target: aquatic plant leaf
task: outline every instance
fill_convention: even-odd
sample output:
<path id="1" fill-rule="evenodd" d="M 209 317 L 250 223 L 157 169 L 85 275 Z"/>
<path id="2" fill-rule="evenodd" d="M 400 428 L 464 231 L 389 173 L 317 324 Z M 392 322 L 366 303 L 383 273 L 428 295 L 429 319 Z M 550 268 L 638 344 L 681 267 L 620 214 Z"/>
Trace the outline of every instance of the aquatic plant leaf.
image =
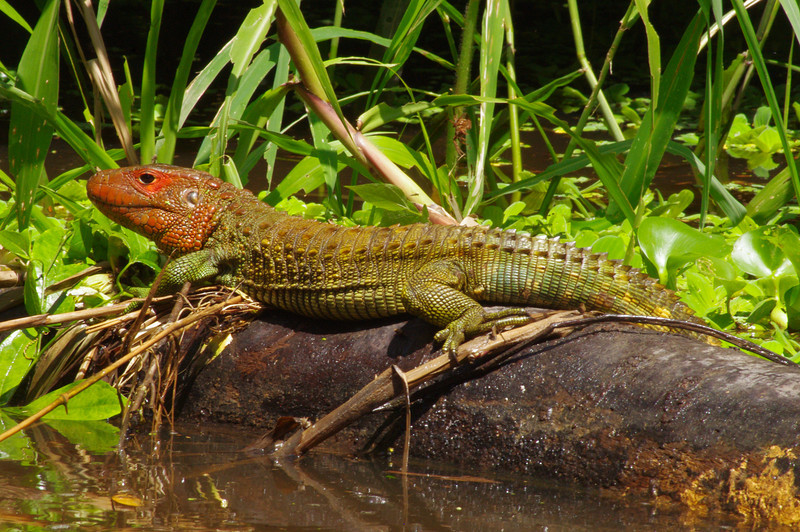
<path id="1" fill-rule="evenodd" d="M 11 332 L 0 344 L 0 406 L 8 402 L 19 384 L 36 361 L 39 355 L 40 335 L 36 329 L 30 328 Z"/>
<path id="2" fill-rule="evenodd" d="M 727 253 L 729 248 L 722 238 L 716 235 L 708 235 L 681 222 L 670 218 L 650 217 L 643 220 L 638 231 L 638 239 L 640 247 L 645 255 L 655 266 L 658 272 L 660 282 L 670 287 L 674 286 L 674 275 L 678 269 L 700 257 L 711 256 L 721 257 Z"/>
<path id="3" fill-rule="evenodd" d="M 61 420 L 49 419 L 48 425 L 59 432 L 72 443 L 80 446 L 87 451 L 94 454 L 104 454 L 113 451 L 119 443 L 119 429 L 115 426 L 104 421 L 70 420 Z"/>
<path id="4" fill-rule="evenodd" d="M 592 252 L 599 253 L 604 252 L 608 254 L 608 258 L 618 260 L 624 259 L 626 246 L 624 241 L 620 236 L 614 235 L 604 235 L 596 240 L 591 246 Z"/>
<path id="5" fill-rule="evenodd" d="M 43 420 L 72 420 L 76 421 L 97 420 L 104 420 L 121 413 L 120 398 L 115 388 L 103 381 L 98 381 L 69 400 L 66 405 L 61 405 L 44 416 Z M 60 398 L 64 394 L 81 384 L 82 380 L 62 387 L 43 396 L 22 407 L 4 408 L 7 413 L 17 416 L 28 416 L 38 412 Z M 126 402 L 123 396 L 122 402 Z"/>
<path id="6" fill-rule="evenodd" d="M 745 272 L 758 278 L 773 276 L 777 277 L 784 274 L 795 274 L 791 261 L 772 238 L 775 233 L 776 228 L 772 226 L 766 226 L 749 231 L 738 238 L 733 247 L 731 257 L 735 265 Z"/>
<path id="7" fill-rule="evenodd" d="M 30 439 L 22 432 L 17 432 L 6 439 L 0 442 L 0 460 L 5 460 L 21 462 L 32 462 L 35 458 L 34 446 Z M 0 432 L 4 432 L 18 424 L 11 418 L 0 410 Z"/>

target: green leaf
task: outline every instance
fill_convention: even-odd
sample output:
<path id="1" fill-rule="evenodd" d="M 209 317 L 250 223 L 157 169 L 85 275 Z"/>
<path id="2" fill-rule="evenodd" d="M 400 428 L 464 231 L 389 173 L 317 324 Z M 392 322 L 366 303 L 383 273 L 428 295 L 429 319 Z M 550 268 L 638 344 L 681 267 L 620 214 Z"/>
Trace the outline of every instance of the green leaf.
<path id="1" fill-rule="evenodd" d="M 670 218 L 654 217 L 648 217 L 641 222 L 638 232 L 638 241 L 643 253 L 655 266 L 658 272 L 660 282 L 667 286 L 674 287 L 674 274 L 680 268 L 700 257 L 713 256 L 720 257 L 725 255 L 728 251 L 728 247 L 721 236 L 705 234 L 681 222 Z"/>
<path id="2" fill-rule="evenodd" d="M 267 196 L 265 200 L 268 204 L 273 205 L 302 189 L 308 192 L 320 186 L 324 183 L 324 171 L 317 156 L 307 156 L 297 163 L 276 188 Z"/>
<path id="3" fill-rule="evenodd" d="M 141 160 L 144 164 L 148 164 L 154 159 L 155 151 L 155 138 L 156 134 L 155 125 L 156 74 L 157 49 L 164 4 L 164 0 L 150 0 L 150 16 L 147 39 L 144 54 L 141 88 L 140 119 L 140 146 Z"/>
<path id="4" fill-rule="evenodd" d="M 79 260 L 86 261 L 86 258 L 90 256 L 93 242 L 93 235 L 91 226 L 84 220 L 79 219 L 72 222 L 72 233 L 67 243 L 67 257 L 74 260 Z"/>
<path id="5" fill-rule="evenodd" d="M 1 442 L 0 443 L 0 460 L 5 460 L 26 463 L 35 463 L 36 455 L 33 442 L 22 432 L 17 432 Z M 18 424 L 0 409 L 0 432 L 5 432 Z"/>
<path id="6" fill-rule="evenodd" d="M 58 110 L 52 110 L 46 104 L 30 94 L 16 87 L 12 87 L 0 80 L 0 96 L 22 106 L 28 114 L 32 114 L 53 125 L 58 135 L 72 147 L 79 156 L 96 168 L 113 168 L 118 166 L 113 158 L 114 150 L 107 152 L 90 137 L 83 132 L 80 127 Z M 120 152 L 117 158 L 122 158 L 124 154 Z"/>
<path id="7" fill-rule="evenodd" d="M 400 211 L 405 210 L 417 213 L 418 211 L 397 186 L 386 183 L 366 183 L 368 184 L 348 186 L 347 188 L 351 190 L 364 200 L 379 208 L 391 211 Z"/>
<path id="8" fill-rule="evenodd" d="M 776 130 L 779 134 L 787 165 L 789 169 L 792 183 L 796 197 L 800 197 L 800 175 L 792 153 L 787 133 L 787 127 L 783 123 L 777 96 L 773 87 L 767 65 L 761 50 L 761 46 L 748 14 L 742 0 L 732 0 L 733 7 L 736 13 L 736 20 L 738 21 L 749 50 L 751 61 L 757 72 L 761 83 L 764 95 L 769 105 Z M 787 8 L 788 2 L 781 2 L 796 32 L 800 24 L 797 5 Z M 795 32 L 794 38 L 799 37 Z"/>
<path id="9" fill-rule="evenodd" d="M 26 275 L 24 289 L 24 297 L 26 310 L 29 315 L 34 315 L 44 313 L 46 283 L 43 271 L 43 265 L 41 261 L 33 259 L 29 261 L 26 271 Z"/>
<path id="10" fill-rule="evenodd" d="M 72 420 L 64 420 L 48 419 L 48 425 L 60 433 L 72 443 L 77 445 L 93 454 L 103 454 L 114 451 L 119 443 L 119 429 L 106 421 Z"/>
<path id="11" fill-rule="evenodd" d="M 381 62 L 385 64 L 404 64 L 414 49 L 425 21 L 430 14 L 434 12 L 440 0 L 409 0 L 405 5 L 402 18 L 393 33 L 392 39 L 384 51 Z M 375 105 L 387 83 L 395 74 L 394 70 L 386 68 L 378 70 L 370 88 L 370 95 L 367 102 L 367 108 Z"/>
<path id="12" fill-rule="evenodd" d="M 503 30 L 506 17 L 510 16 L 507 10 L 507 3 L 500 0 L 487 0 L 481 30 L 479 64 L 480 94 L 482 98 L 493 99 L 496 95 L 498 78 L 497 74 L 502 58 L 502 47 L 505 35 Z M 463 211 L 463 215 L 468 215 L 474 211 L 483 199 L 485 174 L 489 163 L 488 159 L 489 153 L 490 135 L 494 118 L 494 103 L 485 101 L 480 104 L 479 120 L 477 126 L 478 137 L 476 149 L 477 153 L 474 172 L 468 184 L 468 193 Z"/>
<path id="13" fill-rule="evenodd" d="M 658 101 L 650 108 L 643 119 L 624 164 L 624 169 L 619 185 L 629 205 L 637 206 L 644 192 L 649 186 L 657 170 L 672 136 L 694 76 L 694 70 L 699 42 L 705 27 L 702 13 L 698 12 L 684 33 L 667 66 L 661 79 Z M 614 202 L 609 205 L 608 215 L 613 218 L 619 218 L 622 208 L 614 197 Z"/>
<path id="14" fill-rule="evenodd" d="M 749 231 L 738 238 L 734 244 L 731 257 L 735 265 L 745 272 L 758 278 L 777 277 L 786 274 L 796 275 L 791 262 L 780 247 L 771 238 L 775 232 L 776 228 L 772 226 L 766 226 Z"/>
<path id="15" fill-rule="evenodd" d="M 69 420 L 78 421 L 107 419 L 121 413 L 120 399 L 115 388 L 103 381 L 98 381 L 69 400 L 66 405 L 61 405 L 43 417 L 44 420 Z M 55 401 L 61 396 L 82 383 L 78 381 L 64 386 L 45 395 L 22 407 L 14 408 L 6 408 L 5 411 L 13 415 L 26 417 L 38 412 Z"/>
<path id="16" fill-rule="evenodd" d="M 32 34 L 33 30 L 24 18 L 5 0 L 0 0 L 0 12 L 4 13 L 6 16 L 18 24 L 25 29 L 25 30 Z"/>
<path id="17" fill-rule="evenodd" d="M 435 107 L 432 102 L 412 102 L 399 107 L 393 107 L 383 102 L 381 102 L 369 109 L 359 116 L 357 120 L 358 128 L 362 133 L 366 133 L 400 118 L 406 118 L 431 108 Z"/>
<path id="18" fill-rule="evenodd" d="M 230 51 L 236 38 L 227 42 L 203 69 L 199 72 L 186 89 L 181 104 L 178 122 L 178 128 L 182 127 L 191 112 L 212 83 L 228 64 L 230 57 Z"/>
<path id="19" fill-rule="evenodd" d="M 203 0 L 197 11 L 192 25 L 187 35 L 179 64 L 176 70 L 161 130 L 162 139 L 157 141 L 158 161 L 165 163 L 171 163 L 173 158 L 178 130 L 182 124 L 179 119 L 189 76 L 194 61 L 196 50 L 217 0 Z"/>
<path id="20" fill-rule="evenodd" d="M 0 233 L 0 246 L 1 246 L 24 260 L 28 260 L 30 256 L 30 230 L 26 230 L 21 232 L 9 230 L 2 230 Z"/>
<path id="21" fill-rule="evenodd" d="M 38 358 L 40 341 L 40 335 L 36 329 L 30 328 L 11 332 L 0 344 L 0 405 L 7 403 L 22 380 Z"/>
<path id="22" fill-rule="evenodd" d="M 625 256 L 626 245 L 624 240 L 620 236 L 612 235 L 606 235 L 599 238 L 592 244 L 591 248 L 593 253 L 599 253 L 603 252 L 607 253 L 609 259 L 623 260 Z"/>
<path id="23" fill-rule="evenodd" d="M 274 45 L 258 54 L 246 68 L 236 81 L 236 85 L 231 97 L 226 99 L 225 109 L 220 108 L 211 125 L 213 127 L 219 127 L 221 119 L 225 116 L 231 125 L 242 119 L 247 107 L 255 92 L 275 66 L 275 61 L 280 50 L 279 45 Z M 196 159 L 200 161 L 208 160 L 211 150 L 213 136 L 207 136 L 198 151 Z M 280 88 L 272 96 L 277 96 L 277 101 L 267 100 L 266 105 L 275 105 L 284 98 L 288 88 Z M 272 111 L 266 108 L 262 111 Z M 263 116 L 264 122 L 268 116 Z M 264 107 L 263 103 L 258 107 Z"/>
<path id="24" fill-rule="evenodd" d="M 34 196 L 40 183 L 44 178 L 44 161 L 49 149 L 54 130 L 53 125 L 41 116 L 27 112 L 23 103 L 12 99 L 10 124 L 11 140 L 8 147 L 10 173 L 16 177 L 16 188 L 15 192 L 18 224 L 20 228 L 26 228 L 30 222 L 31 213 L 34 203 Z M 49 0 L 42 12 L 20 60 L 17 72 L 16 88 L 27 92 L 40 104 L 52 113 L 56 111 L 58 103 L 59 74 L 58 17 L 60 1 Z"/>

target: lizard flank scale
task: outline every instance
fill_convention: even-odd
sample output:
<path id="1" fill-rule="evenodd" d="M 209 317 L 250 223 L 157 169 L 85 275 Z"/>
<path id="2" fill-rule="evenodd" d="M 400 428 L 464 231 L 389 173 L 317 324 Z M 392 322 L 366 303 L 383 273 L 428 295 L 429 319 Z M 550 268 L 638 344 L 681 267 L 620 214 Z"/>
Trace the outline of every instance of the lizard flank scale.
<path id="1" fill-rule="evenodd" d="M 355 320 L 410 313 L 443 328 L 435 337 L 446 351 L 453 352 L 465 337 L 529 321 L 528 315 L 521 307 L 487 313 L 480 303 L 573 309 L 582 305 L 589 309 L 621 314 L 648 315 L 701 322 L 676 295 L 639 270 L 569 243 L 491 228 L 419 224 L 389 227 L 347 227 L 308 220 L 275 211 L 250 193 L 198 170 L 165 165 L 148 165 L 100 171 L 87 182 L 88 197 L 107 217 L 153 240 L 161 250 L 179 257 L 167 264 L 158 293 L 175 292 L 185 281 L 210 281 L 241 289 L 252 297 L 268 305 L 310 317 Z"/>

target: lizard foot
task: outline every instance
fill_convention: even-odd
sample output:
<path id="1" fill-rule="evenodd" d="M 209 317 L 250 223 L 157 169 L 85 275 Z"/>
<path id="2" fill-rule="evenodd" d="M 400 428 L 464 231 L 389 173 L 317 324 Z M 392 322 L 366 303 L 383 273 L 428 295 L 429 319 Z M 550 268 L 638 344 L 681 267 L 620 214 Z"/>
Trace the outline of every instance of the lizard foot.
<path id="1" fill-rule="evenodd" d="M 453 358 L 458 347 L 466 338 L 486 333 L 492 331 L 499 331 L 509 327 L 514 327 L 531 322 L 532 318 L 526 310 L 521 308 L 511 308 L 493 312 L 487 312 L 481 307 L 470 309 L 460 317 L 450 323 L 443 329 L 437 332 L 434 337 L 435 341 L 442 344 L 442 350 Z"/>

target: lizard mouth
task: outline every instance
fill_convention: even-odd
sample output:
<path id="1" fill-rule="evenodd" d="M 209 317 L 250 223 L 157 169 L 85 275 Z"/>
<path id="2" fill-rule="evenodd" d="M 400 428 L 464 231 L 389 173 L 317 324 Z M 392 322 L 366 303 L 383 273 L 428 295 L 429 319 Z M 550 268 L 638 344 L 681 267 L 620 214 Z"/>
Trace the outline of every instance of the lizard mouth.
<path id="1" fill-rule="evenodd" d="M 112 169 L 98 172 L 89 179 L 87 183 L 87 196 L 98 209 L 106 215 L 108 209 L 123 209 L 127 210 L 139 208 L 145 208 L 151 206 L 149 202 L 139 194 L 135 192 L 128 192 L 110 184 L 109 179 L 112 175 L 119 172 L 119 169 Z"/>

